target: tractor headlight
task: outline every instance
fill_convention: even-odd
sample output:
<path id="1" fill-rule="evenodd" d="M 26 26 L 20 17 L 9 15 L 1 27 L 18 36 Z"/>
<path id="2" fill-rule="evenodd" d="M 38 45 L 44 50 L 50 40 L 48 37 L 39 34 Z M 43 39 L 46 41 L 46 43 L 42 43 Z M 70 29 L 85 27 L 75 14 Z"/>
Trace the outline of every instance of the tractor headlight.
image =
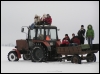
<path id="1" fill-rule="evenodd" d="M 50 45 L 53 45 L 53 42 L 50 42 Z"/>

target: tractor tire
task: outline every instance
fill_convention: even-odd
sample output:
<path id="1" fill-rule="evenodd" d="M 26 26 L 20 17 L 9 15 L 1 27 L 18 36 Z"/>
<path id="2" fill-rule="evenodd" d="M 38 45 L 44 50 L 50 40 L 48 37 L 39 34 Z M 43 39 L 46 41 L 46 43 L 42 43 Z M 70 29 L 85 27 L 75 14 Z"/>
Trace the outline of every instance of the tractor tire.
<path id="1" fill-rule="evenodd" d="M 31 58 L 29 54 L 23 54 L 23 59 L 26 60 L 30 60 Z"/>
<path id="2" fill-rule="evenodd" d="M 87 62 L 96 62 L 96 55 L 93 53 L 89 54 L 87 54 L 87 60 L 86 58 Z"/>
<path id="3" fill-rule="evenodd" d="M 57 61 L 61 61 L 60 62 L 63 60 L 59 57 L 63 57 L 62 56 L 61 54 L 58 54 L 59 59 L 58 57 Z"/>
<path id="4" fill-rule="evenodd" d="M 11 61 L 18 61 L 19 59 L 17 55 L 16 51 L 10 51 L 8 54 L 8 60 Z"/>
<path id="5" fill-rule="evenodd" d="M 47 51 L 43 46 L 39 45 L 35 45 L 35 47 L 34 45 L 31 51 L 31 61 L 34 62 L 46 62 L 47 60 Z"/>
<path id="6" fill-rule="evenodd" d="M 72 55 L 71 61 L 72 63 L 81 64 L 81 60 L 80 56 L 76 55 L 74 55 L 73 57 Z"/>

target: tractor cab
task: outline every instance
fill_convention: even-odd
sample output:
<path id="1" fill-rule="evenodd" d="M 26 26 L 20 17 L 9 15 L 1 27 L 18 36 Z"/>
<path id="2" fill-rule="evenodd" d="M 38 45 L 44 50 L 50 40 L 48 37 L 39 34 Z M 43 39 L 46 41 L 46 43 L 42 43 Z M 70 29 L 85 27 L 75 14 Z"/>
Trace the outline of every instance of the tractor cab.
<path id="1" fill-rule="evenodd" d="M 28 33 L 27 37 L 28 35 L 27 40 L 30 48 L 31 45 L 33 45 L 34 41 L 44 41 L 49 42 L 52 47 L 54 45 L 55 47 L 55 43 L 58 39 L 58 35 L 57 32 L 59 29 L 58 30 L 56 26 L 42 25 L 35 25 L 33 29 L 28 29 Z M 22 28 L 22 32 L 24 32 L 24 28 Z"/>
<path id="2" fill-rule="evenodd" d="M 55 26 L 51 26 L 46 25 L 42 26 L 36 26 L 32 29 L 30 29 L 28 35 L 29 33 L 28 37 L 29 36 L 28 38 L 30 39 L 39 40 L 44 40 L 53 41 L 58 39 L 57 32 L 57 27 Z"/>

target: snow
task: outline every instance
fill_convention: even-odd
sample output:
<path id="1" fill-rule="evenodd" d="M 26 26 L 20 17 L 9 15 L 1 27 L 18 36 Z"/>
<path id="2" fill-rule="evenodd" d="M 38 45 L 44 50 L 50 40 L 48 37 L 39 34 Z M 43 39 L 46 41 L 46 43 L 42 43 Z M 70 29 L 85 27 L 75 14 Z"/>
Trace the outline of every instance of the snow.
<path id="1" fill-rule="evenodd" d="M 95 62 L 87 63 L 86 60 L 82 60 L 82 64 L 74 64 L 69 61 L 65 60 L 65 63 L 64 61 L 60 62 L 46 62 L 48 63 L 42 62 L 41 63 L 35 62 L 31 62 L 30 60 L 26 61 L 22 59 L 24 58 L 19 59 L 19 61 L 15 62 L 9 62 L 7 58 L 7 55 L 9 52 L 10 51 L 15 47 L 5 47 L 1 46 L 1 73 L 99 73 L 99 52 L 97 53 L 95 53 L 97 58 L 97 61 Z"/>

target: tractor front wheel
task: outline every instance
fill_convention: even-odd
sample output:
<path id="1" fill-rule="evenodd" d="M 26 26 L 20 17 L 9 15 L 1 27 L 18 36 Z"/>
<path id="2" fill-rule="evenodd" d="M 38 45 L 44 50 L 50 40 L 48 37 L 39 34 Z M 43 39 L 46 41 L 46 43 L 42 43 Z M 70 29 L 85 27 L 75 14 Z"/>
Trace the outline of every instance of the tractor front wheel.
<path id="1" fill-rule="evenodd" d="M 8 60 L 11 61 L 18 61 L 19 59 L 17 55 L 16 51 L 10 51 L 8 54 Z"/>

